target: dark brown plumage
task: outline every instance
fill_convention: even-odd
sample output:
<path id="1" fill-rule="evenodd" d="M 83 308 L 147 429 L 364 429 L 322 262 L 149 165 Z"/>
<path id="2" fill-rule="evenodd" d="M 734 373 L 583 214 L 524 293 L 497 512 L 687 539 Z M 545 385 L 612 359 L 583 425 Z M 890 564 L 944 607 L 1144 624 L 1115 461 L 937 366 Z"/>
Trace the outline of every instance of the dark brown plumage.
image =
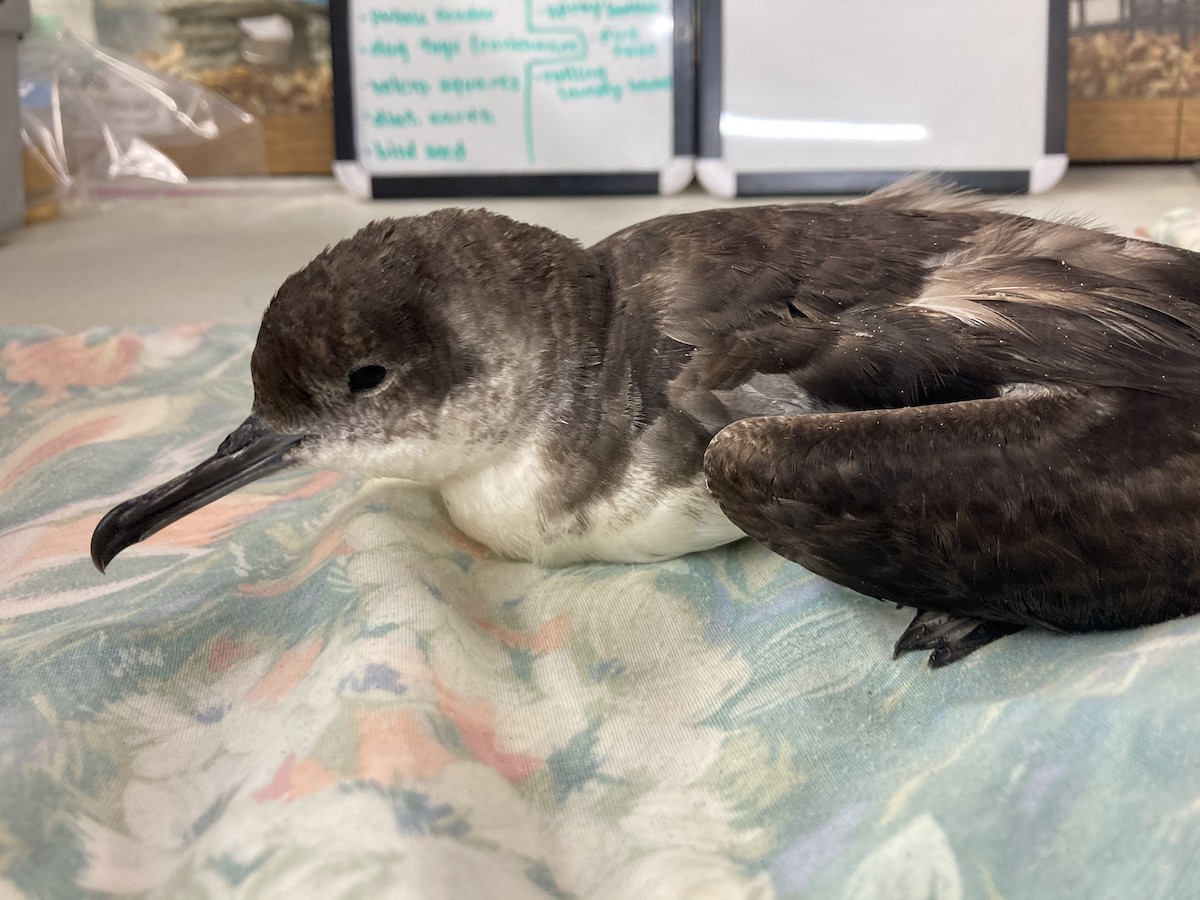
<path id="1" fill-rule="evenodd" d="M 120 506 L 96 528 L 92 556 L 102 569 L 122 548 L 251 478 L 296 462 L 415 479 L 437 487 L 459 527 L 505 554 L 548 561 L 662 558 L 727 542 L 744 532 L 834 581 L 923 610 L 896 648 L 928 648 L 940 664 L 1027 623 L 1062 629 L 1125 627 L 1200 610 L 1195 522 L 1200 261 L 1194 254 L 1079 227 L 996 213 L 977 200 L 911 181 L 856 203 L 725 209 L 658 219 L 629 228 L 588 249 L 552 232 L 482 211 L 452 210 L 371 225 L 287 280 L 266 312 L 253 359 L 254 414 L 215 458 L 170 485 Z"/>
<path id="2" fill-rule="evenodd" d="M 1132 627 L 1200 611 L 1200 312 L 1200 256 L 1055 223 L 968 213 L 979 225 L 946 257 L 929 261 L 922 287 L 903 299 L 866 293 L 826 323 L 824 309 L 816 314 L 827 339 L 789 374 L 808 389 L 848 411 L 738 421 L 720 433 L 705 454 L 709 485 L 725 513 L 758 541 L 815 572 L 870 596 L 918 607 L 917 617 L 897 643 L 897 652 L 929 648 L 931 665 L 943 665 L 1027 624 L 1068 631 Z"/>

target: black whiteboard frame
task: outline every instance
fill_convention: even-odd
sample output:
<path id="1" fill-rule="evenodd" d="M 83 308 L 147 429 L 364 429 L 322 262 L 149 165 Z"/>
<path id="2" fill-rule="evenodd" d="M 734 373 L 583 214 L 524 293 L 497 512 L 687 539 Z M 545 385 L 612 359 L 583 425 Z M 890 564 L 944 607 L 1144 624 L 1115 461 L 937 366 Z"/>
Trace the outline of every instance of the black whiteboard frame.
<path id="1" fill-rule="evenodd" d="M 604 173 L 572 172 L 459 175 L 369 175 L 366 194 L 373 199 L 571 195 L 660 194 L 661 179 L 658 170 Z M 674 28 L 673 58 L 673 152 L 675 157 L 694 157 L 696 153 L 696 0 L 672 0 Z M 350 33 L 351 0 L 329 0 L 331 55 L 333 84 L 335 172 L 339 164 L 359 164 Z"/>
<path id="2" fill-rule="evenodd" d="M 723 62 L 722 21 L 725 0 L 699 0 L 698 11 L 699 45 L 697 99 L 699 114 L 697 160 L 719 160 L 722 156 L 720 117 L 723 107 Z M 820 170 L 785 172 L 736 172 L 734 197 L 803 194 L 813 195 L 863 193 L 888 185 L 911 173 L 907 171 L 859 170 Z M 1048 155 L 1066 155 L 1069 0 L 1049 0 L 1049 19 L 1045 141 L 1044 152 Z M 1032 172 L 1023 170 L 937 171 L 938 175 L 959 186 L 994 193 L 1024 193 L 1030 191 Z"/>

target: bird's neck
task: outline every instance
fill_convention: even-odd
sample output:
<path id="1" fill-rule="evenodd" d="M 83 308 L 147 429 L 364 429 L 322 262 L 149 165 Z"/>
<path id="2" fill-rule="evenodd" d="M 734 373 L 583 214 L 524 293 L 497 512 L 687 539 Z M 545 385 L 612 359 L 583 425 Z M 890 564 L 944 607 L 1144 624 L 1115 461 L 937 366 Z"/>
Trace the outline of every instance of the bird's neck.
<path id="1" fill-rule="evenodd" d="M 462 347 L 485 362 L 475 378 L 448 397 L 429 429 L 443 453 L 422 453 L 418 479 L 440 488 L 444 482 L 474 478 L 482 471 L 504 466 L 533 446 L 571 446 L 562 438 L 601 415 L 599 381 L 605 363 L 612 315 L 604 271 L 588 251 L 558 235 L 561 245 L 544 249 L 542 254 L 495 261 L 489 268 L 496 274 L 485 282 L 465 286 L 481 295 L 449 321 Z"/>

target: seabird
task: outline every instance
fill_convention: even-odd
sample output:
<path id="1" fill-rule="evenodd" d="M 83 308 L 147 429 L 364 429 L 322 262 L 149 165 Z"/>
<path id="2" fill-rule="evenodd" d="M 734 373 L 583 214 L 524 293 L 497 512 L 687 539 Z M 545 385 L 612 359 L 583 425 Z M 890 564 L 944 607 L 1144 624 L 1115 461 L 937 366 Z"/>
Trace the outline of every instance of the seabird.
<path id="1" fill-rule="evenodd" d="M 720 545 L 748 535 L 833 582 L 918 610 L 895 650 L 928 649 L 937 667 L 1028 625 L 1070 632 L 1138 626 L 1200 610 L 1200 255 L 1062 222 L 1049 222 L 990 210 L 983 201 L 918 178 L 852 202 L 725 209 L 662 217 L 628 228 L 587 249 L 558 233 L 481 210 L 444 209 L 424 216 L 375 222 L 285 280 L 264 315 L 250 364 L 255 396 L 250 416 L 197 468 L 111 510 L 94 530 L 91 552 L 101 572 L 121 550 L 234 489 L 291 465 L 304 465 L 413 480 L 436 488 L 458 528 L 503 555 L 556 565 L 581 560 L 653 561 Z"/>

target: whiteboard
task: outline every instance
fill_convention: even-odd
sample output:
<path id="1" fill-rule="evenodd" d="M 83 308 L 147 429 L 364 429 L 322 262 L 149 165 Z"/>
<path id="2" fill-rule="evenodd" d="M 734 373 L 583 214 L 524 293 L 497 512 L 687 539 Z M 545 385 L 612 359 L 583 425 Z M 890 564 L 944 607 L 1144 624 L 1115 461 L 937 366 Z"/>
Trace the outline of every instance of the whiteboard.
<path id="1" fill-rule="evenodd" d="M 1065 172 L 1067 0 L 1013 0 L 963 3 L 959 0 L 911 0 L 902 4 L 867 0 L 701 0 L 699 181 L 709 190 L 720 195 L 868 190 L 915 171 L 942 171 L 961 183 L 996 190 L 1045 190 Z"/>
<path id="2" fill-rule="evenodd" d="M 334 53 L 336 174 L 348 189 L 372 196 L 499 193 L 670 192 L 682 190 L 693 178 L 694 108 L 693 0 L 334 0 L 330 9 Z"/>

